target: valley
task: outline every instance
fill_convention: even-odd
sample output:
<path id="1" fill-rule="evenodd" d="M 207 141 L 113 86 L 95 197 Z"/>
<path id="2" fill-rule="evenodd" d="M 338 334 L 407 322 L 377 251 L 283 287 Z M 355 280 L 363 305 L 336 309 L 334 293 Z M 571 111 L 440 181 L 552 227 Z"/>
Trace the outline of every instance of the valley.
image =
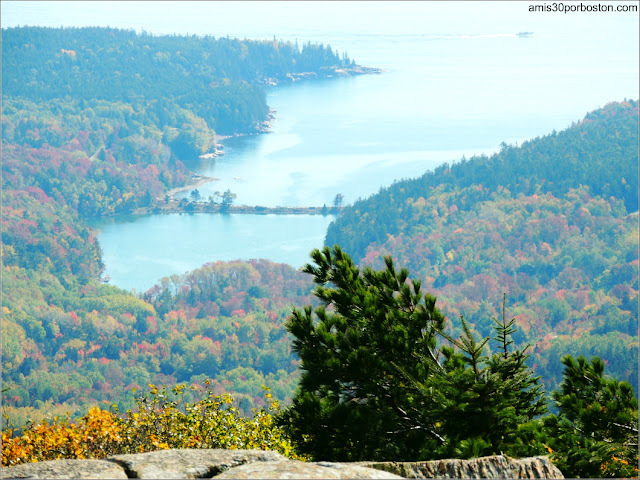
<path id="1" fill-rule="evenodd" d="M 46 418 L 85 415 L 90 407 L 141 408 L 135 393 L 163 386 L 190 385 L 182 394 L 185 402 L 198 402 L 198 392 L 234 396 L 238 412 L 247 415 L 277 399 L 287 408 L 308 380 L 291 325 L 298 309 L 318 307 L 321 272 L 308 266 L 311 250 L 338 247 L 353 259 L 353 284 L 384 298 L 404 299 L 407 276 L 398 275 L 398 291 L 382 289 L 389 261 L 402 268 L 447 320 L 439 327 L 443 338 L 494 338 L 497 319 L 513 320 L 512 348 L 527 350 L 526 368 L 547 393 L 563 388 L 568 355 L 602 358 L 607 375 L 638 391 L 638 101 L 633 62 L 622 62 L 619 83 L 590 76 L 593 60 L 556 53 L 534 72 L 523 63 L 559 40 L 543 28 L 525 41 L 514 35 L 425 34 L 399 31 L 389 35 L 332 33 L 331 46 L 297 38 L 295 31 L 256 40 L 206 35 L 160 35 L 108 27 L 2 27 L 2 332 L 3 426 L 23 427 Z M 460 441 L 459 445 L 433 443 L 443 455 L 471 455 L 487 445 Z M 425 393 L 418 389 L 388 411 L 379 427 L 386 433 L 402 404 Z M 544 90 L 551 77 L 557 89 L 534 105 L 528 92 Z M 464 385 L 467 361 L 453 355 L 450 366 Z M 378 456 L 374 441 L 353 448 L 353 455 Z M 486 343 L 486 359 L 508 350 L 493 340 Z M 592 51 L 598 62 L 610 62 L 608 45 Z M 350 457 L 339 443 L 321 455 Z M 400 443 L 383 441 L 380 452 L 401 452 Z M 319 339 L 335 334 L 342 320 L 334 320 L 334 329 L 318 330 Z M 388 375 L 423 375 L 419 361 L 415 369 Z M 442 338 L 437 355 L 452 356 Z M 378 322 L 397 314 L 371 315 Z M 372 399 L 386 389 L 373 385 Z M 346 343 L 359 341 L 354 330 Z M 346 354 L 341 363 L 358 362 Z M 583 85 L 573 75 L 591 79 Z"/>

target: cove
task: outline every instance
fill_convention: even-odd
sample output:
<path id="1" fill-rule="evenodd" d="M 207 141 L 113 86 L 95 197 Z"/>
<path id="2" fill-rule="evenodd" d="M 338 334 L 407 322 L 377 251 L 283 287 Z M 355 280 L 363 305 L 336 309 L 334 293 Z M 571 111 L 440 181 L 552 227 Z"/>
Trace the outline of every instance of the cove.
<path id="1" fill-rule="evenodd" d="M 445 162 L 499 150 L 501 142 L 515 143 L 565 128 L 591 110 L 636 91 L 637 65 L 611 56 L 612 44 L 589 39 L 589 56 L 573 55 L 585 37 L 577 27 L 563 33 L 541 27 L 495 30 L 496 35 L 433 35 L 422 32 L 391 32 L 387 35 L 338 32 L 320 38 L 341 51 L 345 50 L 361 65 L 387 69 L 382 74 L 299 82 L 267 89 L 267 103 L 276 112 L 270 133 L 224 139 L 224 155 L 210 160 L 194 159 L 187 164 L 195 173 L 220 179 L 198 188 L 202 198 L 228 189 L 237 195 L 236 205 L 319 207 L 332 205 L 336 194 L 343 194 L 346 205 L 373 194 L 397 180 L 415 177 Z M 299 267 L 309 260 L 309 251 L 322 246 L 331 217 L 195 214 L 106 219 L 95 222 L 110 284 L 143 292 L 164 276 L 184 273 L 209 261 L 265 258 Z M 283 40 L 318 41 L 318 32 L 297 30 L 283 33 Z M 621 74 L 613 76 L 592 69 L 594 64 L 602 64 Z M 577 48 L 559 51 L 554 46 L 560 39 Z M 521 40 L 513 31 L 537 31 L 533 37 Z"/>
<path id="2" fill-rule="evenodd" d="M 309 255 L 311 250 L 322 246 L 327 227 L 334 217 L 317 215 L 274 215 L 170 214 L 102 220 L 98 223 L 100 244 L 108 246 L 103 251 L 103 261 L 107 267 L 106 272 L 111 278 L 110 282 L 122 288 L 142 292 L 150 288 L 162 277 L 183 273 L 198 268 L 207 262 L 258 259 L 265 258 L 275 262 L 288 263 L 297 267 L 301 266 L 310 260 Z"/>

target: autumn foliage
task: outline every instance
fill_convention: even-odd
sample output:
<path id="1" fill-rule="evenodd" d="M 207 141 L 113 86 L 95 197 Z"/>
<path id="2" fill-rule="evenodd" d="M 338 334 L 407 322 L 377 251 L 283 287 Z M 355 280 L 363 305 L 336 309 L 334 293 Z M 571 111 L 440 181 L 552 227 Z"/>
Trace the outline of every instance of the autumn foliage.
<path id="1" fill-rule="evenodd" d="M 279 427 L 274 425 L 273 415 L 279 411 L 278 401 L 273 399 L 270 392 L 266 388 L 267 407 L 253 410 L 253 415 L 246 417 L 241 415 L 231 395 L 215 395 L 208 384 L 204 389 L 194 386 L 188 387 L 193 390 L 199 390 L 200 400 L 193 403 L 182 403 L 182 395 L 187 386 L 179 385 L 168 391 L 166 387 L 159 388 L 150 383 L 149 390 L 136 398 L 136 408 L 121 414 L 115 404 L 109 411 L 94 406 L 81 419 L 74 421 L 68 418 L 29 424 L 20 435 L 17 430 L 7 429 L 2 431 L 2 465 L 7 466 L 47 460 L 101 458 L 116 454 L 149 452 L 162 449 L 187 448 L 261 449 L 277 451 L 290 458 L 302 459 Z"/>
<path id="2" fill-rule="evenodd" d="M 72 422 L 68 418 L 62 419 L 55 417 L 50 423 L 46 421 L 35 424 L 30 424 L 21 436 L 14 436 L 15 431 L 11 429 L 2 430 L 2 466 L 16 465 L 22 463 L 69 458 L 100 458 L 113 453 L 121 440 L 122 427 L 118 423 L 118 419 L 108 411 L 94 407 L 83 417 L 76 422 Z"/>

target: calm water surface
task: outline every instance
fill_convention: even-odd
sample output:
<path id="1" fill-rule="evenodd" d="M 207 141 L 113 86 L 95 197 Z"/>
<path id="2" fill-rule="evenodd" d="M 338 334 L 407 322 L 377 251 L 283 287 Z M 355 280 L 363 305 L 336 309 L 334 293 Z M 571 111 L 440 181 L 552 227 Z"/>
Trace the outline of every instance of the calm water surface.
<path id="1" fill-rule="evenodd" d="M 211 261 L 244 260 L 266 258 L 276 262 L 288 263 L 298 266 L 308 262 L 309 249 L 322 245 L 326 229 L 334 217 L 299 215 L 242 215 L 172 214 L 168 215 L 121 219 L 100 225 L 100 241 L 104 251 L 103 255 L 111 281 L 122 288 L 133 289 L 142 292 L 154 285 L 157 280 L 165 276 L 184 273 Z"/>
<path id="2" fill-rule="evenodd" d="M 638 98 L 638 14 L 574 15 L 528 13 L 526 2 L 115 2 L 45 2 L 6 2 L 3 6 L 3 27 L 20 24 L 60 26 L 108 25 L 160 34 L 177 33 L 227 35 L 247 38 L 329 43 L 337 52 L 345 51 L 360 64 L 385 68 L 384 74 L 303 82 L 268 89 L 268 105 L 277 111 L 270 134 L 232 138 L 224 141 L 225 155 L 209 161 L 194 160 L 189 165 L 200 173 L 221 179 L 198 189 L 204 197 L 228 189 L 237 194 L 237 204 L 276 206 L 329 206 L 340 192 L 348 204 L 400 179 L 417 176 L 440 164 L 499 149 L 500 142 L 514 143 L 565 128 L 592 110 L 617 99 Z M 183 273 L 208 261 L 265 258 L 300 266 L 307 261 L 310 249 L 321 246 L 331 217 L 309 216 L 195 215 L 167 215 L 104 221 L 98 224 L 106 269 L 115 285 L 140 291 L 148 289 L 162 276 Z M 532 38 L 517 38 L 515 32 L 534 31 Z"/>

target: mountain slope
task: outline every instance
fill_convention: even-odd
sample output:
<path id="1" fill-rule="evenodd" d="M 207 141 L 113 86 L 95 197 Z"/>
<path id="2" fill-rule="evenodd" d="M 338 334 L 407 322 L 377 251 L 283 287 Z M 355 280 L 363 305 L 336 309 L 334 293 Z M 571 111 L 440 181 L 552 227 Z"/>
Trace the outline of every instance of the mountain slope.
<path id="1" fill-rule="evenodd" d="M 566 353 L 602 356 L 611 375 L 629 381 L 637 390 L 638 328 L 638 103 L 631 101 L 606 105 L 564 131 L 526 142 L 520 147 L 503 145 L 501 153 L 443 166 L 417 179 L 401 181 L 375 195 L 356 203 L 330 226 L 326 239 L 328 246 L 337 243 L 365 264 L 381 268 L 383 255 L 389 255 L 423 281 L 424 288 L 438 297 L 438 304 L 451 318 L 464 315 L 481 335 L 489 335 L 493 317 L 499 317 L 503 291 L 507 296 L 507 315 L 516 317 L 520 332 L 517 340 L 533 344 L 535 366 L 549 389 L 555 387 L 562 373 L 561 356 Z"/>
<path id="2" fill-rule="evenodd" d="M 550 193 L 557 196 L 584 185 L 588 187 L 590 194 L 608 198 L 612 196 L 623 201 L 628 214 L 638 210 L 638 102 L 632 100 L 619 103 L 612 103 L 587 115 L 583 120 L 562 131 L 524 142 L 520 147 L 503 144 L 500 152 L 489 157 L 475 156 L 468 160 L 464 159 L 451 165 L 444 164 L 416 179 L 400 181 L 374 195 L 347 208 L 342 216 L 330 225 L 326 238 L 326 245 L 339 244 L 356 259 L 361 259 L 370 243 L 384 241 L 387 234 L 398 234 L 412 227 L 403 221 L 412 217 L 412 203 L 407 199 L 430 198 L 433 189 L 440 186 L 445 192 L 480 184 L 484 188 L 476 193 L 468 193 L 457 202 L 457 208 L 463 210 L 473 208 L 477 201 L 489 199 L 489 194 L 501 187 L 508 190 L 512 196 Z"/>

